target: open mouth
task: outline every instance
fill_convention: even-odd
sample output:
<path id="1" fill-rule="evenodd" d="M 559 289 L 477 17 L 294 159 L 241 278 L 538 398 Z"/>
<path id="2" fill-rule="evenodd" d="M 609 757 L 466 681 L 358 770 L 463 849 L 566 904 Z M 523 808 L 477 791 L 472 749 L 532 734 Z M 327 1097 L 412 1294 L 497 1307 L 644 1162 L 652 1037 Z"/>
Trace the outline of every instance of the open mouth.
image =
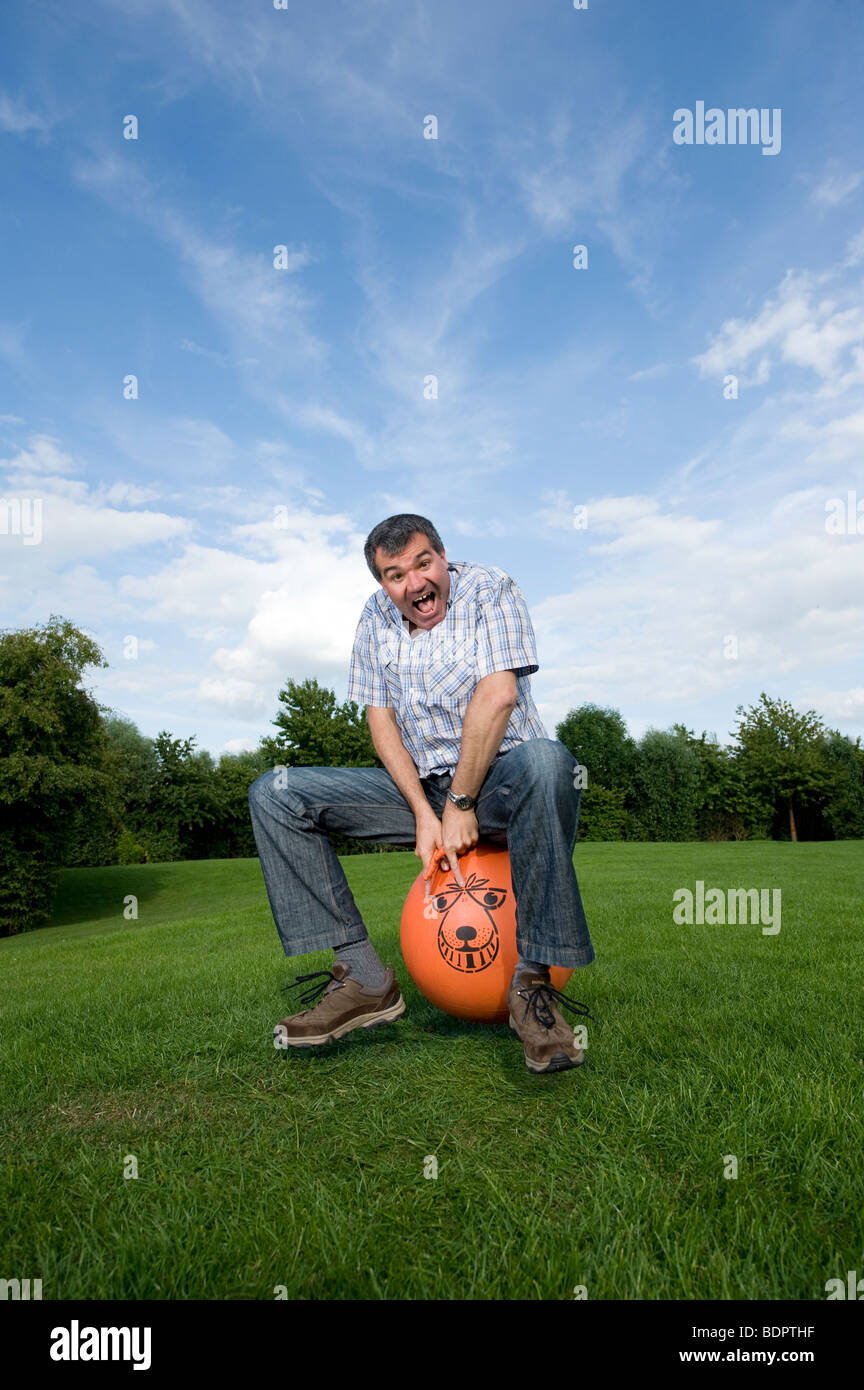
<path id="1" fill-rule="evenodd" d="M 428 615 L 433 611 L 435 604 L 435 594 L 433 590 L 428 590 L 418 598 L 413 601 L 413 606 L 420 615 Z"/>

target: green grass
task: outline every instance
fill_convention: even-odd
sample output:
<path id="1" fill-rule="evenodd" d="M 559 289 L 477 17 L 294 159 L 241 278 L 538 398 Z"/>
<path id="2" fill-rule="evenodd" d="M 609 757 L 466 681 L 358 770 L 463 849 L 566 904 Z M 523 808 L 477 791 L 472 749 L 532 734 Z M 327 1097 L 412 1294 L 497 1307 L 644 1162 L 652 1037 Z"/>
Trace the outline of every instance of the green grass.
<path id="1" fill-rule="evenodd" d="M 358 855 L 342 861 L 379 954 L 397 968 L 409 1009 L 404 1020 L 303 1055 L 273 1049 L 272 1024 L 299 1006 L 280 986 L 332 960 L 330 951 L 286 960 L 281 951 L 257 859 L 65 871 L 53 926 L 0 943 L 2 1019 L 2 1277 L 43 1278 L 43 1298 L 272 1299 L 277 1284 L 298 1299 L 570 1299 L 577 1284 L 593 1299 L 825 1299 L 824 1283 L 862 1265 L 862 889 L 864 845 L 843 844 L 579 844 L 575 858 L 598 960 L 573 976 L 567 990 L 595 1013 L 583 1068 L 544 1077 L 526 1071 L 521 1043 L 509 1029 L 458 1022 L 432 1008 L 415 990 L 398 954 L 398 923 L 403 898 L 420 865 L 412 854 Z M 699 878 L 709 886 L 782 887 L 782 931 L 763 937 L 759 926 L 674 926 L 671 893 Z M 122 919 L 123 897 L 140 897 L 139 921 Z M 724 1155 L 738 1157 L 738 1180 L 723 1179 Z M 125 1156 L 137 1156 L 139 1179 L 123 1180 Z M 426 1156 L 438 1157 L 438 1179 L 423 1178 Z"/>

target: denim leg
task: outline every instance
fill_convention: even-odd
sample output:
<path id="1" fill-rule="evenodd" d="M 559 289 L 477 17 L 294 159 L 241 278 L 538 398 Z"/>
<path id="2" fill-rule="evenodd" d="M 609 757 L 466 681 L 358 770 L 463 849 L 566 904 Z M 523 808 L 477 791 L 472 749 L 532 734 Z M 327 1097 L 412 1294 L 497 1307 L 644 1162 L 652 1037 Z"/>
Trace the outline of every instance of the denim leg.
<path id="1" fill-rule="evenodd" d="M 289 956 L 342 945 L 367 932 L 328 833 L 333 831 L 374 842 L 414 846 L 417 837 L 414 813 L 384 768 L 299 767 L 275 768 L 262 774 L 248 789 L 250 815 L 270 905 L 285 954 Z"/>
<path id="2" fill-rule="evenodd" d="M 574 786 L 573 774 L 578 762 L 560 741 L 540 738 L 524 741 L 493 762 L 482 787 L 476 810 L 480 837 L 499 840 L 503 831 L 509 852 L 514 893 L 517 903 L 517 949 L 527 958 L 554 966 L 575 967 L 589 965 L 595 957 L 572 860 L 578 832 L 578 816 L 581 789 Z"/>

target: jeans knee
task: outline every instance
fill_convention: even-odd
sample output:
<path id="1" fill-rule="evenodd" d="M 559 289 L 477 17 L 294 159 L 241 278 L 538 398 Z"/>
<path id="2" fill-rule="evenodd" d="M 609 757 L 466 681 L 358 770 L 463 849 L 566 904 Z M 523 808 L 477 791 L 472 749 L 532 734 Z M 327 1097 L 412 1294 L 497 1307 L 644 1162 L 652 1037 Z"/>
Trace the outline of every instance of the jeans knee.
<path id="1" fill-rule="evenodd" d="M 247 795 L 250 806 L 259 802 L 266 790 L 272 777 L 272 770 L 267 770 L 261 774 L 249 785 Z"/>
<path id="2" fill-rule="evenodd" d="M 560 780 L 572 783 L 573 771 L 576 761 L 567 748 L 558 740 L 537 738 L 526 741 L 520 745 L 518 751 L 528 774 L 551 781 Z"/>
<path id="3" fill-rule="evenodd" d="M 274 767 L 263 772 L 248 788 L 248 798 L 250 805 L 258 804 L 269 799 L 273 793 L 289 790 L 296 769 L 285 767 Z"/>

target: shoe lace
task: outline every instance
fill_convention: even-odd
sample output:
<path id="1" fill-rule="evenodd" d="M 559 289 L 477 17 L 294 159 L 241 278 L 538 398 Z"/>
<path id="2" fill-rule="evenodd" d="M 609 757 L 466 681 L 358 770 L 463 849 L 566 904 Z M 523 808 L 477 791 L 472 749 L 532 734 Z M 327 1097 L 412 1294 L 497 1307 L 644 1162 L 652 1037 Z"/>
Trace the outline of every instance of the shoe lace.
<path id="1" fill-rule="evenodd" d="M 576 1015 L 590 1018 L 596 1022 L 600 1023 L 590 1012 L 587 1006 L 577 1001 L 570 1000 L 548 982 L 530 988 L 524 987 L 516 990 L 520 997 L 527 1000 L 523 1021 L 527 1017 L 529 1010 L 533 1008 L 534 1016 L 537 1022 L 548 1029 L 554 1026 L 556 1020 L 551 1005 L 556 1001 Z"/>
<path id="2" fill-rule="evenodd" d="M 322 997 L 327 988 L 329 980 L 338 980 L 334 973 L 328 969 L 308 974 L 297 976 L 293 982 L 280 988 L 280 993 L 284 990 L 294 988 L 308 981 L 325 977 L 319 984 L 310 987 L 306 994 L 298 996 L 299 1002 L 304 1004 L 316 1001 Z"/>

